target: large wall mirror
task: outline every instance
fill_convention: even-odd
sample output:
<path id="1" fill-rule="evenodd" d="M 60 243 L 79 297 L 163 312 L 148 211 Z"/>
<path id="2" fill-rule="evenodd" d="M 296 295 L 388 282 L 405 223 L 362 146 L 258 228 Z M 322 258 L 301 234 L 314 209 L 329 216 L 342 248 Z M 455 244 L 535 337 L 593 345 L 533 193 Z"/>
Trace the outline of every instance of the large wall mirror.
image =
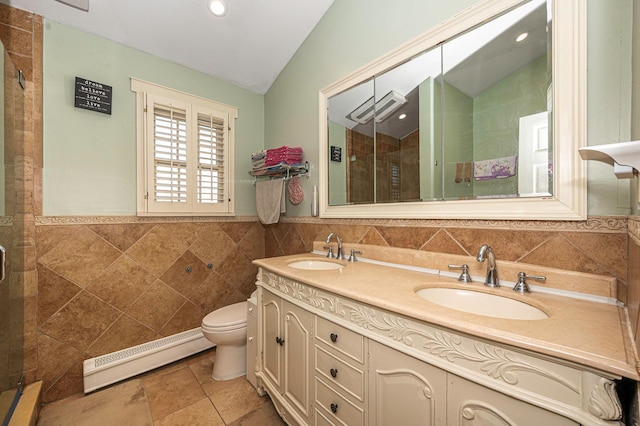
<path id="1" fill-rule="evenodd" d="M 477 4 L 389 54 L 322 91 L 320 95 L 321 216 L 331 217 L 451 218 L 580 220 L 586 218 L 586 187 L 584 166 L 578 156 L 578 148 L 585 143 L 585 121 L 586 67 L 585 63 L 586 13 L 584 0 L 486 0 Z"/>

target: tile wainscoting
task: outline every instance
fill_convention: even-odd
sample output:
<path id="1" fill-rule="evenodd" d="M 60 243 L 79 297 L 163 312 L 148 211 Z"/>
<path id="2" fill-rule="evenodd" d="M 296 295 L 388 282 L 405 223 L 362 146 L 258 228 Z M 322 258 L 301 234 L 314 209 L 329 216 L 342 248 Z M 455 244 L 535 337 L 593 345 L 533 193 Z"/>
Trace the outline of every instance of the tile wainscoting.
<path id="1" fill-rule="evenodd" d="M 627 265 L 627 219 L 623 217 L 593 217 L 585 221 L 575 222 L 525 221 L 419 220 L 369 220 L 365 219 L 319 220 L 312 218 L 284 218 L 280 224 L 267 226 L 265 230 L 265 256 L 285 255 L 311 251 L 313 240 L 324 240 L 330 232 L 337 232 L 344 242 L 398 247 L 454 254 L 475 256 L 481 244 L 488 244 L 493 247 L 498 259 L 554 267 L 569 270 L 613 276 L 618 279 L 618 298 L 626 302 Z"/>
<path id="2" fill-rule="evenodd" d="M 114 351 L 198 326 L 204 314 L 218 307 L 245 299 L 255 287 L 256 268 L 250 262 L 255 258 L 310 252 L 314 240 L 323 240 L 331 232 L 337 232 L 345 242 L 410 248 L 454 254 L 474 255 L 481 244 L 491 243 L 500 259 L 613 276 L 618 279 L 618 297 L 626 301 L 628 219 L 617 217 L 595 217 L 583 222 L 388 220 L 349 219 L 283 218 L 280 224 L 262 226 L 255 217 L 221 218 L 36 217 L 37 288 L 24 290 L 35 295 L 37 316 L 33 321 L 37 342 L 36 378 L 44 381 L 44 402 L 53 401 L 82 391 L 82 360 Z"/>
<path id="3" fill-rule="evenodd" d="M 220 307 L 246 299 L 255 288 L 256 269 L 250 261 L 264 256 L 264 230 L 257 221 L 190 219 L 192 220 L 119 218 L 115 217 L 89 218 L 70 217 L 64 218 L 38 217 L 36 221 L 37 287 L 29 292 L 37 294 L 35 326 L 37 339 L 37 370 L 34 377 L 44 382 L 43 402 L 54 401 L 82 391 L 82 360 L 129 347 L 199 326 L 204 315 Z"/>

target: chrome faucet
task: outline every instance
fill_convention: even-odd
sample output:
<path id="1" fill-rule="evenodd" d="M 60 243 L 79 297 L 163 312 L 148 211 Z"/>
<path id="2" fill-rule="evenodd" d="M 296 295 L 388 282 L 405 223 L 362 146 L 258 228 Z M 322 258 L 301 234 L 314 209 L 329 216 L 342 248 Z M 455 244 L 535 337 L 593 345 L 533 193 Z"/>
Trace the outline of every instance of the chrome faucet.
<path id="1" fill-rule="evenodd" d="M 480 247 L 477 257 L 477 262 L 483 262 L 487 259 L 487 273 L 484 285 L 495 288 L 500 287 L 499 282 L 498 273 L 494 251 L 490 246 L 485 244 Z"/>
<path id="2" fill-rule="evenodd" d="M 332 238 L 335 237 L 336 240 L 338 245 L 337 250 L 335 257 L 336 258 L 341 260 L 344 259 L 343 253 L 342 250 L 342 242 L 340 238 L 337 234 L 332 232 L 328 235 L 326 239 L 326 243 L 329 244 Z"/>

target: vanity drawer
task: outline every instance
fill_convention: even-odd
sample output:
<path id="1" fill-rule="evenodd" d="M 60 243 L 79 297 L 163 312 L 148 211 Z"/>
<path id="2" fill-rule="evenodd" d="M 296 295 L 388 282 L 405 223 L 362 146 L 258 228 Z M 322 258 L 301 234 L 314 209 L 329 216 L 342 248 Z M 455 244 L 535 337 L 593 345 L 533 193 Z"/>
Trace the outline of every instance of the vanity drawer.
<path id="1" fill-rule="evenodd" d="M 315 426 L 336 426 L 334 425 L 338 422 L 332 422 L 329 418 L 329 414 L 325 414 L 323 410 L 316 408 L 315 411 L 315 423 L 314 421 Z"/>
<path id="2" fill-rule="evenodd" d="M 349 394 L 359 401 L 364 402 L 365 373 L 362 370 L 350 365 L 346 362 L 329 353 L 321 347 L 315 346 L 315 363 L 316 375 L 321 375 L 325 381 L 341 388 L 344 392 Z"/>
<path id="3" fill-rule="evenodd" d="M 316 316 L 315 338 L 341 353 L 361 363 L 364 361 L 364 336 L 363 336 L 345 328 L 323 318 Z"/>
<path id="4" fill-rule="evenodd" d="M 315 384 L 316 409 L 321 411 L 324 415 L 325 419 L 335 424 L 349 426 L 355 426 L 364 424 L 365 417 L 363 408 L 357 406 L 332 389 L 320 379 L 316 377 Z"/>

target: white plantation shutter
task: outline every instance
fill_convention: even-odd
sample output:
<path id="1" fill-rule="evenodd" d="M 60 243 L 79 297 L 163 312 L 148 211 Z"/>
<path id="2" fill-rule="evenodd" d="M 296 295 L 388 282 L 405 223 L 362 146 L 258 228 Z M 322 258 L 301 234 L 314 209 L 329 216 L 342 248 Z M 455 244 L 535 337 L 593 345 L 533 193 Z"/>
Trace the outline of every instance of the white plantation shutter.
<path id="1" fill-rule="evenodd" d="M 132 79 L 132 89 L 138 92 L 139 120 L 144 123 L 138 130 L 139 158 L 138 164 L 139 188 L 138 214 L 170 215 L 202 215 L 215 214 L 226 215 L 233 214 L 232 190 L 233 150 L 233 119 L 237 117 L 237 109 L 182 93 L 169 90 Z M 157 88 L 161 95 L 140 90 L 149 87 Z M 164 97 L 166 91 L 171 97 Z"/>
<path id="2" fill-rule="evenodd" d="M 208 114 L 198 111 L 197 118 L 198 157 L 197 170 L 197 203 L 225 203 L 225 146 L 227 131 L 227 125 L 224 117 L 215 116 L 213 112 Z"/>
<path id="3" fill-rule="evenodd" d="M 155 105 L 153 114 L 154 128 L 154 140 L 153 149 L 154 167 L 153 172 L 154 178 L 153 192 L 154 202 L 178 202 L 185 203 L 187 199 L 187 138 L 186 111 L 160 105 Z"/>

